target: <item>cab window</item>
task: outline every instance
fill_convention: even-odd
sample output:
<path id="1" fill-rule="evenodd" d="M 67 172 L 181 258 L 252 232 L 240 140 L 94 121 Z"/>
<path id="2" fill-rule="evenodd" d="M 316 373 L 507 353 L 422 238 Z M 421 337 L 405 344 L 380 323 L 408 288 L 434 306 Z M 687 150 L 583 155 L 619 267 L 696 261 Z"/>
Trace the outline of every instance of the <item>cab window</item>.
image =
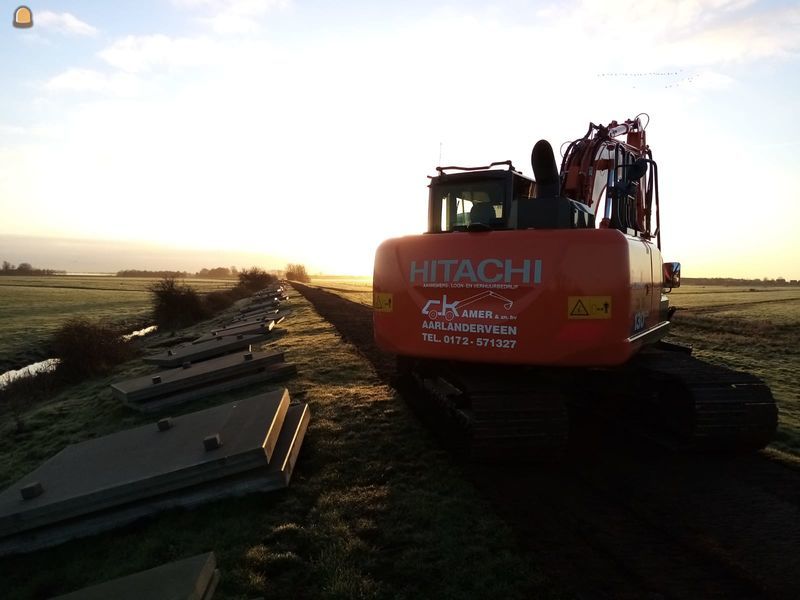
<path id="1" fill-rule="evenodd" d="M 464 230 L 469 226 L 479 222 L 488 227 L 495 229 L 505 228 L 507 219 L 504 208 L 503 197 L 503 185 L 498 182 L 481 182 L 473 184 L 453 184 L 437 186 L 436 192 L 441 210 L 441 231 L 455 231 Z"/>

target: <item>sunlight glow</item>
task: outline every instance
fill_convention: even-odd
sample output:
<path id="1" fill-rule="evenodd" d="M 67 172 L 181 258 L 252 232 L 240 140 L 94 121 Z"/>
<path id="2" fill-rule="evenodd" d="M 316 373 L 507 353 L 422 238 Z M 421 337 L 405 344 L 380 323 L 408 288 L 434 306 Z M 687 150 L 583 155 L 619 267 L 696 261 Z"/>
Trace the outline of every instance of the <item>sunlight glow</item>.
<path id="1" fill-rule="evenodd" d="M 795 8 L 761 8 L 743 0 L 574 2 L 516 15 L 475 7 L 435 8 L 347 32 L 317 26 L 307 8 L 282 2 L 173 1 L 172 29 L 128 30 L 109 13 L 95 21 L 76 7 L 35 34 L 83 40 L 58 61 L 45 43 L 25 85 L 17 82 L 5 102 L 20 117 L 0 121 L 8 135 L 0 147 L 0 233 L 120 240 L 261 254 L 272 268 L 287 260 L 307 263 L 313 272 L 369 274 L 375 247 L 386 237 L 422 232 L 426 223 L 427 177 L 439 162 L 466 166 L 508 159 L 528 174 L 530 146 L 541 137 L 555 145 L 582 136 L 589 121 L 606 122 L 646 111 L 653 117 L 647 136 L 660 167 L 665 256 L 685 263 L 685 275 L 776 276 L 800 278 L 798 245 L 790 244 L 798 218 L 800 171 L 796 154 L 752 150 L 754 144 L 799 139 L 790 98 L 797 96 L 799 39 L 795 34 L 800 12 Z M 770 108 L 759 129 L 737 120 L 756 99 Z M 779 86 L 759 88 L 763 68 L 796 75 Z"/>

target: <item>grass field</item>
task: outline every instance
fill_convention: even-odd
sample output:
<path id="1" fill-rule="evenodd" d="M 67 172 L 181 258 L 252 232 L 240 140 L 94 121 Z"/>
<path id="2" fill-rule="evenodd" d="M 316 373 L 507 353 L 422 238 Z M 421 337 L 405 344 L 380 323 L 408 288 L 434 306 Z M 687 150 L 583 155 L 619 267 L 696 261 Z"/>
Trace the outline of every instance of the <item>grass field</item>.
<path id="1" fill-rule="evenodd" d="M 315 276 L 313 276 L 309 285 L 316 287 L 335 293 L 352 301 L 368 306 L 372 306 L 372 276 L 357 277 Z"/>
<path id="2" fill-rule="evenodd" d="M 301 298 L 294 294 L 291 302 L 294 313 L 264 346 L 282 348 L 300 373 L 286 384 L 293 396 L 310 403 L 312 418 L 291 485 L 286 491 L 218 502 L 192 511 L 170 511 L 157 518 L 110 533 L 21 556 L 0 559 L 3 598 L 44 598 L 179 558 L 214 550 L 223 575 L 215 598 L 484 598 L 550 598 L 563 596 L 536 568 L 534 559 L 520 551 L 512 533 L 414 419 L 396 392 L 380 382 L 370 364 Z M 26 431 L 17 434 L 7 421 L 0 428 L 0 486 L 8 485 L 71 442 L 83 440 L 158 419 L 159 415 L 144 416 L 131 412 L 111 397 L 109 383 L 155 370 L 138 359 L 118 367 L 114 373 L 67 390 L 25 414 Z M 265 385 L 181 406 L 174 414 L 189 412 L 270 389 Z M 179 333 L 194 336 L 222 322 L 223 316 Z M 166 333 L 141 341 L 152 345 L 169 340 Z"/>
<path id="3" fill-rule="evenodd" d="M 108 320 L 129 325 L 132 329 L 148 323 L 151 307 L 151 298 L 148 287 L 159 280 L 150 278 L 127 278 L 100 276 L 64 276 L 30 277 L 2 276 L 0 283 L 0 372 L 23 366 L 47 357 L 45 346 L 49 337 L 65 320 L 75 317 L 84 317 L 94 320 Z M 235 283 L 231 280 L 186 279 L 186 283 L 200 291 L 208 291 L 230 287 Z"/>
<path id="4" fill-rule="evenodd" d="M 800 454 L 800 350 L 800 288 L 693 286 L 686 286 L 675 290 L 670 296 L 671 304 L 679 309 L 674 316 L 674 326 L 669 340 L 692 345 L 696 356 L 721 364 L 754 373 L 767 382 L 779 404 L 780 418 L 779 432 L 773 446 Z"/>

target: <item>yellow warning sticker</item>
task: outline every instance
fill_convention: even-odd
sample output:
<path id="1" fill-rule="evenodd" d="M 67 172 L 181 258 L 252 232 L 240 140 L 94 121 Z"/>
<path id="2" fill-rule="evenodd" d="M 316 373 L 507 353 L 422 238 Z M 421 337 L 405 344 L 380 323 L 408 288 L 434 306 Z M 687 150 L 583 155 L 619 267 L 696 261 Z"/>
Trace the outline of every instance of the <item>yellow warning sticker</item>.
<path id="1" fill-rule="evenodd" d="M 373 292 L 373 307 L 375 311 L 382 312 L 392 312 L 393 308 L 393 293 Z"/>
<path id="2" fill-rule="evenodd" d="M 569 319 L 610 319 L 612 312 L 612 300 L 611 296 L 569 296 L 567 306 L 567 315 Z"/>

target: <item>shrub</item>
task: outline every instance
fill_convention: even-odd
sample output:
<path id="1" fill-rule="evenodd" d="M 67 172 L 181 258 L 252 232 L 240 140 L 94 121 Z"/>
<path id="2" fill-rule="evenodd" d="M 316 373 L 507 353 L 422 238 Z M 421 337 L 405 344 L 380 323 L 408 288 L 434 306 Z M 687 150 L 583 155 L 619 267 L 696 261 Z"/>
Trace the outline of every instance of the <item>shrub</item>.
<path id="1" fill-rule="evenodd" d="M 232 288 L 231 290 L 223 290 L 208 292 L 203 298 L 203 302 L 206 312 L 210 314 L 216 313 L 228 308 L 235 302 L 236 298 Z"/>
<path id="2" fill-rule="evenodd" d="M 300 264 L 288 264 L 286 270 L 286 279 L 305 283 L 310 282 L 310 278 L 304 265 Z"/>
<path id="3" fill-rule="evenodd" d="M 195 289 L 188 285 L 178 282 L 172 277 L 165 277 L 148 288 L 153 295 L 153 319 L 158 326 L 164 328 L 178 328 L 190 325 L 208 316 L 207 312 L 199 295 Z"/>
<path id="4" fill-rule="evenodd" d="M 238 284 L 226 292 L 232 299 L 234 301 L 247 297 L 253 294 L 242 286 Z"/>
<path id="5" fill-rule="evenodd" d="M 277 277 L 257 267 L 243 270 L 239 274 L 239 286 L 240 286 L 251 293 L 256 292 L 269 286 L 277 281 Z"/>
<path id="6" fill-rule="evenodd" d="M 54 370 L 40 373 L 29 373 L 23 376 L 15 378 L 0 389 L 0 409 L 9 413 L 14 421 L 16 433 L 20 433 L 26 429 L 23 417 L 26 411 L 36 404 L 47 399 L 59 390 L 58 380 L 59 376 Z"/>
<path id="7" fill-rule="evenodd" d="M 51 346 L 55 355 L 61 361 L 56 371 L 58 375 L 68 381 L 75 381 L 87 377 L 106 373 L 116 365 L 132 357 L 135 352 L 130 344 L 122 339 L 123 331 L 118 327 L 109 324 L 93 323 L 85 319 L 78 318 L 67 321 L 54 335 Z"/>

